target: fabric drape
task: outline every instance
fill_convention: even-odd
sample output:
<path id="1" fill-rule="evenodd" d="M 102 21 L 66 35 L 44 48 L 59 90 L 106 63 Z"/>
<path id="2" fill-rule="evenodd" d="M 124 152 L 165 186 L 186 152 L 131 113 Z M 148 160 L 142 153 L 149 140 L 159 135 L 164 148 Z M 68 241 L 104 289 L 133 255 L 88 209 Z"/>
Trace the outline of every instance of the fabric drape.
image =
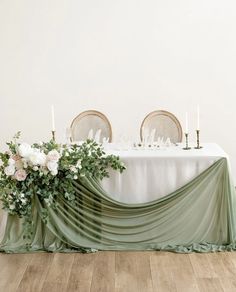
<path id="1" fill-rule="evenodd" d="M 169 195 L 157 200 L 142 204 L 127 204 L 115 201 L 105 193 L 98 181 L 88 177 L 74 182 L 74 186 L 77 195 L 75 203 L 69 202 L 61 196 L 56 197 L 57 208 L 50 208 L 36 196 L 33 199 L 33 213 L 32 217 L 33 227 L 33 235 L 30 242 L 23 238 L 24 232 L 23 220 L 16 216 L 8 215 L 4 238 L 0 247 L 1 252 L 17 253 L 41 251 L 64 252 L 92 252 L 98 250 L 165 250 L 179 252 L 207 252 L 214 251 L 235 250 L 236 228 L 236 194 L 228 170 L 227 159 L 223 158 L 216 162 L 189 183 Z M 47 208 L 48 214 L 47 224 L 43 220 L 43 208 Z"/>

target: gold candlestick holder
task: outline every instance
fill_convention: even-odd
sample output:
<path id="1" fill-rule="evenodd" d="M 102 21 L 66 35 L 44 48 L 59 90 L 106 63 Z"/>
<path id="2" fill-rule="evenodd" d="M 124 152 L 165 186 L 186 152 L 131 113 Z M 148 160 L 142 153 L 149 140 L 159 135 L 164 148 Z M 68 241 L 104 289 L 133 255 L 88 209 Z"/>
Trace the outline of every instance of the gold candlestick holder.
<path id="1" fill-rule="evenodd" d="M 197 138 L 197 147 L 196 145 L 195 149 L 200 149 L 204 147 L 200 146 L 200 130 L 196 130 Z"/>
<path id="2" fill-rule="evenodd" d="M 52 139 L 55 143 L 55 132 L 56 134 L 55 130 L 52 130 Z"/>
<path id="3" fill-rule="evenodd" d="M 184 148 L 182 149 L 185 150 L 190 150 L 191 148 L 190 146 L 189 148 L 188 142 L 188 138 L 189 134 L 187 133 L 185 133 L 185 141 L 186 143 Z"/>

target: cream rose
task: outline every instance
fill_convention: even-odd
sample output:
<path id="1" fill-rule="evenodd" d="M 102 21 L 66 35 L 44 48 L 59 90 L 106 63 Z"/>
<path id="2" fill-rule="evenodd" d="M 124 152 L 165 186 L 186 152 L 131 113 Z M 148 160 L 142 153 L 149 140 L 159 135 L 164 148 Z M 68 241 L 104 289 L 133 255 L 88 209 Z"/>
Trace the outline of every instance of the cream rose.
<path id="1" fill-rule="evenodd" d="M 26 171 L 24 169 L 20 169 L 16 171 L 15 176 L 15 177 L 17 181 L 24 181 L 26 179 L 27 175 Z"/>

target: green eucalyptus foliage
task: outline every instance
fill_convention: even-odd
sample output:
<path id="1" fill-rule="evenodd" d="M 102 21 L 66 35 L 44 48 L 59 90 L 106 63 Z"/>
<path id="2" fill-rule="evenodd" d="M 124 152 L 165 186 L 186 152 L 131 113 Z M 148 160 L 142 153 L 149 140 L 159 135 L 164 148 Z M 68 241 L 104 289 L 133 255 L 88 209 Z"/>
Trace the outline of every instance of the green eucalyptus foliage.
<path id="1" fill-rule="evenodd" d="M 120 161 L 119 157 L 112 155 L 106 155 L 102 147 L 93 140 L 88 140 L 81 145 L 71 144 L 73 145 L 61 145 L 56 143 L 52 140 L 46 143 L 36 143 L 31 146 L 32 150 L 37 153 L 42 153 L 45 157 L 45 163 L 40 165 L 31 161 L 29 157 L 22 157 L 19 151 L 20 145 L 17 141 L 21 133 L 17 133 L 12 142 L 8 143 L 9 151 L 0 154 L 0 198 L 3 208 L 10 214 L 25 218 L 25 237 L 28 238 L 30 237 L 32 209 L 32 197 L 36 195 L 45 207 L 57 208 L 55 197 L 62 196 L 73 203 L 76 194 L 73 186 L 73 182 L 86 176 L 91 176 L 97 180 L 101 180 L 105 177 L 109 177 L 109 167 L 122 173 L 125 168 L 124 164 Z M 51 150 L 55 152 L 58 156 L 58 161 L 56 161 L 56 171 L 52 172 L 47 166 L 48 159 Z M 10 175 L 5 170 L 11 163 L 15 168 L 15 173 Z M 18 169 L 27 175 L 21 180 L 17 179 L 17 171 Z M 47 220 L 47 213 L 46 208 L 43 211 L 45 223 Z"/>

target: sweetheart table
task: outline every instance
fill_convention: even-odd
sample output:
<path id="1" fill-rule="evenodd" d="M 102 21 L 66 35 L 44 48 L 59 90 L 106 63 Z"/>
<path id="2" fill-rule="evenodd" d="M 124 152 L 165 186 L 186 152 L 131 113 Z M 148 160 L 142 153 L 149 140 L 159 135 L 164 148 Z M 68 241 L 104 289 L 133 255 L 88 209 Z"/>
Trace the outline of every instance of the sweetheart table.
<path id="1" fill-rule="evenodd" d="M 203 149 L 184 151 L 180 146 L 157 150 L 107 151 L 120 156 L 128 168 L 122 175 L 110 171 L 110 178 L 101 182 L 89 176 L 81 177 L 74 181 L 73 187 L 76 193 L 75 203 L 73 204 L 62 196 L 58 194 L 56 201 L 57 208 L 50 208 L 35 195 L 32 201 L 33 207 L 32 222 L 33 230 L 30 240 L 23 237 L 25 225 L 22 219 L 14 215 L 8 215 L 2 227 L 4 235 L 0 248 L 1 252 L 31 252 L 42 251 L 65 252 L 92 252 L 98 250 L 165 250 L 179 252 L 206 252 L 230 250 L 236 250 L 236 194 L 231 177 L 228 157 L 220 147 L 215 144 L 205 144 Z M 48 214 L 47 222 L 44 220 L 43 211 L 46 207 Z"/>
<path id="2" fill-rule="evenodd" d="M 102 186 L 111 197 L 121 202 L 130 203 L 143 203 L 152 201 L 158 199 L 175 191 L 189 182 L 221 158 L 226 158 L 229 164 L 228 156 L 220 146 L 214 143 L 206 143 L 202 149 L 193 149 L 186 151 L 182 149 L 183 145 L 179 144 L 178 146 L 168 147 L 160 149 L 148 150 L 138 150 L 134 149 L 126 150 L 116 150 L 116 145 L 112 146 L 113 149 L 107 150 L 107 154 L 118 155 L 125 164 L 127 168 L 125 172 L 121 174 L 113 170 L 110 170 L 110 177 L 104 179 L 101 183 Z"/>

